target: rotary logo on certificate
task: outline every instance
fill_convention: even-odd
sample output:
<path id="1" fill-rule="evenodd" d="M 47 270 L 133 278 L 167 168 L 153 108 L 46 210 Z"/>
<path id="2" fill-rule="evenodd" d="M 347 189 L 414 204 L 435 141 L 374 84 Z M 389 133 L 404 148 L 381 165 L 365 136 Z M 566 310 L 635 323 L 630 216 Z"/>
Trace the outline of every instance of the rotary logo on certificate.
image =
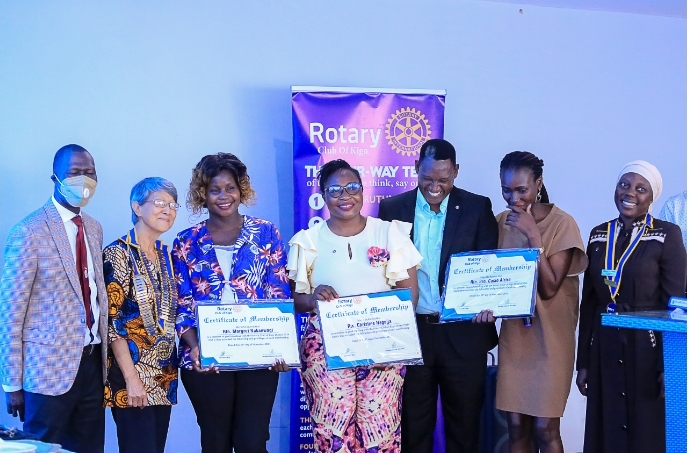
<path id="1" fill-rule="evenodd" d="M 440 317 L 440 322 L 467 320 L 483 310 L 492 310 L 495 317 L 529 317 L 533 315 L 536 300 L 537 278 L 537 269 L 539 257 L 539 249 L 503 249 L 461 253 L 452 255 L 448 263 L 443 298 L 443 310 Z"/>
<path id="2" fill-rule="evenodd" d="M 256 301 L 240 304 L 207 304 L 199 303 L 196 307 L 201 363 L 203 367 L 214 365 L 221 369 L 248 369 L 265 368 L 273 365 L 276 359 L 283 359 L 287 365 L 294 367 L 299 365 L 299 357 L 294 312 L 294 305 L 292 300 L 277 301 L 273 299 L 266 301 Z"/>
<path id="3" fill-rule="evenodd" d="M 332 301 L 317 301 L 317 310 L 324 342 L 326 364 L 329 369 L 338 369 L 377 364 L 422 364 L 421 351 L 415 317 L 415 312 L 409 288 L 384 292 L 339 298 Z"/>

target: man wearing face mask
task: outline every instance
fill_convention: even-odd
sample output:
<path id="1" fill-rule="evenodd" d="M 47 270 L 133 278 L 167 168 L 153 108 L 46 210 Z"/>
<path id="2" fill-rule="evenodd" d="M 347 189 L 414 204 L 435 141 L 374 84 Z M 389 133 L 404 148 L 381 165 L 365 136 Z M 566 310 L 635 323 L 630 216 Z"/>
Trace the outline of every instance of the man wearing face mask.
<path id="1" fill-rule="evenodd" d="M 72 144 L 57 150 L 53 162 L 54 193 L 47 203 L 13 227 L 6 243 L 0 290 L 0 376 L 5 393 L 8 412 L 24 421 L 24 430 L 38 436 L 41 441 L 60 444 L 67 450 L 82 453 L 102 453 L 104 449 L 105 416 L 103 402 L 107 332 L 107 294 L 103 278 L 102 249 L 102 229 L 98 222 L 81 211 L 96 191 L 97 177 L 93 159 L 89 152 L 80 146 Z"/>

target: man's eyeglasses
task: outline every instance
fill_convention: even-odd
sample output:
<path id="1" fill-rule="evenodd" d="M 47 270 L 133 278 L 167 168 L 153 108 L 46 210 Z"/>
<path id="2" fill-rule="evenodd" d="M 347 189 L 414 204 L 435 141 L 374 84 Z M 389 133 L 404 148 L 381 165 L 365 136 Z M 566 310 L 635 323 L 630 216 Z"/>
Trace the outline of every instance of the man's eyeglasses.
<path id="1" fill-rule="evenodd" d="M 333 185 L 326 188 L 326 193 L 333 198 L 340 198 L 344 191 L 351 195 L 355 195 L 362 190 L 362 184 L 358 182 L 351 182 L 343 186 L 337 185 Z"/>
<path id="2" fill-rule="evenodd" d="M 177 211 L 181 206 L 180 204 L 173 202 L 169 203 L 163 200 L 156 199 L 154 200 L 148 200 L 143 203 L 147 203 L 152 202 L 156 208 L 164 208 L 168 206 L 173 210 Z"/>

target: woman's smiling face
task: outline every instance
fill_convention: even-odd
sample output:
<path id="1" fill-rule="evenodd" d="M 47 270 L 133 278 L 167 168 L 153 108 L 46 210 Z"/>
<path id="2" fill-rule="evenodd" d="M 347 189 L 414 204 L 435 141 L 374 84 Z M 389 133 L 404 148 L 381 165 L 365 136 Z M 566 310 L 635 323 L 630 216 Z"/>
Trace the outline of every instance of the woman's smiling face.
<path id="1" fill-rule="evenodd" d="M 222 171 L 213 177 L 206 188 L 205 195 L 207 208 L 210 216 L 227 217 L 237 214 L 241 200 L 241 194 L 239 186 L 233 175 L 227 171 Z"/>
<path id="2" fill-rule="evenodd" d="M 355 174 L 351 171 L 346 169 L 342 169 L 337 171 L 327 179 L 325 186 L 326 191 L 322 194 L 331 217 L 342 220 L 349 220 L 359 215 L 363 205 L 363 190 L 361 189 L 353 194 L 344 189 L 348 184 L 353 183 L 360 184 L 359 180 Z M 328 193 L 331 186 L 339 186 L 343 188 L 340 196 L 335 197 Z"/>
<path id="3" fill-rule="evenodd" d="M 528 168 L 509 168 L 500 172 L 502 194 L 509 207 L 513 206 L 525 211 L 534 202 L 541 187 L 541 177 L 535 179 L 532 171 Z"/>
<path id="4" fill-rule="evenodd" d="M 621 217 L 628 220 L 634 220 L 648 213 L 651 204 L 653 200 L 653 192 L 650 184 L 648 180 L 639 174 L 630 172 L 632 173 L 626 173 L 620 177 L 614 193 L 614 201 Z"/>

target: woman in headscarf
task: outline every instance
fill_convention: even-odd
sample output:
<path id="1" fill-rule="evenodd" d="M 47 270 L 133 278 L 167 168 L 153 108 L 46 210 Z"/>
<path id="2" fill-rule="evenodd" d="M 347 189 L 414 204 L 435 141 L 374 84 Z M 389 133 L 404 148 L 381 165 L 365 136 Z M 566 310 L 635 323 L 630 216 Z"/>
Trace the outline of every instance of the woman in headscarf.
<path id="1" fill-rule="evenodd" d="M 587 400 L 584 453 L 610 452 L 643 453 L 665 451 L 665 417 L 664 408 L 662 338 L 660 332 L 601 326 L 601 314 L 666 309 L 670 296 L 684 296 L 686 276 L 686 254 L 678 225 L 656 219 L 649 214 L 652 202 L 660 198 L 663 180 L 656 167 L 645 161 L 638 160 L 626 164 L 620 172 L 613 198 L 620 216 L 594 228 L 589 235 L 588 247 L 589 267 L 584 276 L 577 360 L 577 386 Z"/>

